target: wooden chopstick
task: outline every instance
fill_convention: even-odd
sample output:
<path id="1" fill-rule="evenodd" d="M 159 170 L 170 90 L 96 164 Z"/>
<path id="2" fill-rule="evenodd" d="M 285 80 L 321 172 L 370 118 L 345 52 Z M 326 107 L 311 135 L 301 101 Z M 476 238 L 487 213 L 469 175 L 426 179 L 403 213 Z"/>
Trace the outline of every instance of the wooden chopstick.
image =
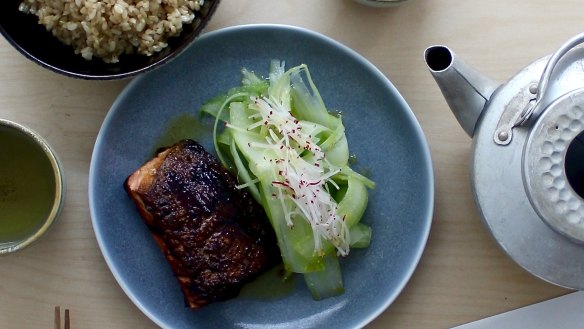
<path id="1" fill-rule="evenodd" d="M 65 324 L 64 329 L 71 329 L 70 326 L 70 318 L 69 309 L 65 309 Z"/>
<path id="2" fill-rule="evenodd" d="M 61 323 L 60 310 L 60 306 L 55 306 L 54 313 L 54 329 L 61 329 Z"/>
<path id="3" fill-rule="evenodd" d="M 60 306 L 55 306 L 54 313 L 54 328 L 57 329 L 61 329 L 61 317 Z M 70 326 L 70 313 L 69 309 L 65 309 L 64 318 L 64 329 L 71 329 Z"/>

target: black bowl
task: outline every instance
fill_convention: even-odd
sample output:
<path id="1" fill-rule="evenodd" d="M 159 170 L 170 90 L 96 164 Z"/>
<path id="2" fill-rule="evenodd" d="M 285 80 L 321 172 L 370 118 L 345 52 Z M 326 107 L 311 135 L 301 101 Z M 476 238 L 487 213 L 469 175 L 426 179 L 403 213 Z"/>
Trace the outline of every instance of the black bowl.
<path id="1" fill-rule="evenodd" d="M 19 11 L 20 0 L 2 0 L 0 7 L 0 33 L 19 51 L 28 58 L 42 66 L 56 72 L 70 77 L 95 80 L 106 80 L 126 78 L 148 71 L 172 59 L 194 41 L 211 18 L 219 4 L 220 0 L 205 0 L 204 4 L 193 23 L 183 27 L 182 33 L 178 36 L 169 38 L 167 47 L 161 51 L 150 56 L 133 54 L 129 55 L 121 55 L 118 63 L 105 63 L 100 58 L 95 58 L 89 61 L 74 53 L 73 48 L 62 43 L 42 26 L 39 24 L 36 15 L 26 14 Z"/>

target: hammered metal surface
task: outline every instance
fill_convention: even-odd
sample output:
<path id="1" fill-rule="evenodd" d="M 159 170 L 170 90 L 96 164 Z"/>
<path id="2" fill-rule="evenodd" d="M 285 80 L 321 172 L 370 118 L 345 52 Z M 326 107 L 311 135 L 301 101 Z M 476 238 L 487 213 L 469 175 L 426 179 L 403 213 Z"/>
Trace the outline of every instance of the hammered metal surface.
<path id="1" fill-rule="evenodd" d="M 524 170 L 525 186 L 530 201 L 542 219 L 555 230 L 578 242 L 584 242 L 584 201 L 573 189 L 567 179 L 565 167 L 566 152 L 570 144 L 584 128 L 584 89 L 580 89 L 564 96 L 548 106 L 533 128 L 527 141 L 524 156 Z"/>
<path id="2" fill-rule="evenodd" d="M 498 145 L 493 140 L 494 133 L 505 108 L 512 102 L 518 92 L 527 88 L 540 78 L 548 58 L 543 58 L 528 66 L 497 90 L 491 98 L 487 107 L 483 112 L 474 135 L 471 174 L 474 197 L 485 224 L 503 250 L 519 265 L 537 277 L 557 285 L 574 289 L 584 290 L 584 244 L 578 243 L 553 229 L 542 220 L 531 203 L 528 197 L 522 172 L 524 167 L 523 154 L 532 126 L 517 127 L 514 131 L 512 141 L 507 145 Z M 558 65 L 552 75 L 552 83 L 543 98 L 544 108 L 559 98 L 579 88 L 584 88 L 584 48 L 578 48 L 567 54 Z"/>

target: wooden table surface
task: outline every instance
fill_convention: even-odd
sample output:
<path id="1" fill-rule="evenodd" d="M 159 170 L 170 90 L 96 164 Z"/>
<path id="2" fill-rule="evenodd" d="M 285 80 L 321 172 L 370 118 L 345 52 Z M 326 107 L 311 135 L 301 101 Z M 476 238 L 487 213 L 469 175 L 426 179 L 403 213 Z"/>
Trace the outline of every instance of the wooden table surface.
<path id="1" fill-rule="evenodd" d="M 422 54 L 427 45 L 446 44 L 469 63 L 496 80 L 505 81 L 531 62 L 554 51 L 559 45 L 584 29 L 581 0 L 490 0 L 416 0 L 397 8 L 377 9 L 365 7 L 348 0 L 224 0 L 206 32 L 238 24 L 261 23 L 278 23 L 300 26 L 322 33 L 352 48 L 375 64 L 394 84 L 412 108 L 427 138 L 432 155 L 435 178 L 435 209 L 430 237 L 421 261 L 409 283 L 394 303 L 367 328 L 447 328 L 564 294 L 569 291 L 535 278 L 517 265 L 501 250 L 482 224 L 471 194 L 469 166 L 472 141 L 459 126 L 426 68 Z M 0 258 L 0 328 L 52 328 L 54 305 L 71 309 L 72 328 L 152 328 L 156 327 L 124 294 L 106 265 L 95 239 L 88 207 L 88 171 L 93 146 L 102 121 L 113 101 L 129 81 L 81 81 L 58 75 L 36 65 L 22 56 L 2 38 L 0 44 L 0 117 L 27 125 L 42 134 L 60 155 L 66 174 L 67 199 L 59 221 L 41 240 L 22 251 Z"/>

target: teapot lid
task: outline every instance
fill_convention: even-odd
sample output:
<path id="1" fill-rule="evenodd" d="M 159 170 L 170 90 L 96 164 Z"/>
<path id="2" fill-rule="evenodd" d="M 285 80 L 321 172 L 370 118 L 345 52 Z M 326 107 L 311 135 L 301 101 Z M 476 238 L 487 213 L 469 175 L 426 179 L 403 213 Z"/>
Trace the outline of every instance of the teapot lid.
<path id="1" fill-rule="evenodd" d="M 563 96 L 547 106 L 532 128 L 525 145 L 523 174 L 525 186 L 529 199 L 539 216 L 549 225 L 558 232 L 579 243 L 584 243 L 584 201 L 583 196 L 578 194 L 573 186 L 581 186 L 584 182 L 578 182 L 570 179 L 566 160 L 575 152 L 571 146 L 582 142 L 578 137 L 584 129 L 584 89 L 578 89 Z M 578 163 L 579 167 L 584 167 L 584 163 Z M 578 161 L 573 155 L 574 161 Z"/>

